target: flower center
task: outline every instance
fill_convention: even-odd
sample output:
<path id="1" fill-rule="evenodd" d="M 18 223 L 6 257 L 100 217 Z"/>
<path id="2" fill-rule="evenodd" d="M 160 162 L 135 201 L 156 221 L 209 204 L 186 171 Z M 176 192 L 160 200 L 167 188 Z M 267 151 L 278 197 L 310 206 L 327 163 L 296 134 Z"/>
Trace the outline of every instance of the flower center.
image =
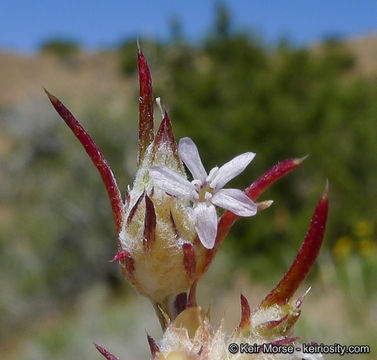
<path id="1" fill-rule="evenodd" d="M 198 201 L 203 202 L 209 200 L 212 196 L 214 193 L 216 191 L 208 186 L 204 186 L 200 188 L 199 193 L 199 197 Z"/>

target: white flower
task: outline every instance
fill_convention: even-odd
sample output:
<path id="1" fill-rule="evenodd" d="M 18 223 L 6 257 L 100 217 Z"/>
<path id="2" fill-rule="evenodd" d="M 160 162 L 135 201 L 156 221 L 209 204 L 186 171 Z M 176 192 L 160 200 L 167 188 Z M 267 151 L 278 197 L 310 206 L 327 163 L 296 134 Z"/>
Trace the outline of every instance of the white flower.
<path id="1" fill-rule="evenodd" d="M 216 206 L 226 209 L 239 216 L 252 216 L 256 214 L 257 210 L 257 206 L 243 191 L 236 189 L 223 189 L 224 186 L 232 179 L 241 173 L 254 158 L 255 153 L 249 152 L 239 155 L 219 168 L 216 167 L 211 170 L 208 175 L 202 163 L 196 146 L 190 138 L 186 137 L 179 140 L 178 152 L 180 157 L 192 174 L 193 180 L 190 182 L 185 178 L 167 167 L 161 166 L 152 166 L 149 170 L 150 175 L 155 184 L 167 193 L 178 198 L 189 200 L 193 202 L 195 228 L 202 245 L 211 250 L 214 246 L 217 233 L 217 217 Z"/>

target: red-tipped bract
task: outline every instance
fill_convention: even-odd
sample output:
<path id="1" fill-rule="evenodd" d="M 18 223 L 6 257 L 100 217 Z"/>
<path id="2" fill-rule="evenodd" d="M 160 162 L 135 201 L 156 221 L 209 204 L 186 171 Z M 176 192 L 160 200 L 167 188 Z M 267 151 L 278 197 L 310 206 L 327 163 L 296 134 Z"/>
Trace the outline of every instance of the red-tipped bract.
<path id="1" fill-rule="evenodd" d="M 182 165 L 178 153 L 178 148 L 175 139 L 171 122 L 167 112 L 165 110 L 163 119 L 156 134 L 152 151 L 153 157 L 152 155 L 152 160 L 153 160 L 157 150 L 163 144 L 168 145 L 172 152 L 177 163 L 177 166 L 182 169 Z"/>
<path id="2" fill-rule="evenodd" d="M 120 250 L 114 257 L 110 262 L 114 262 L 118 261 L 122 264 L 122 268 L 125 275 L 130 282 L 130 283 L 134 285 L 135 283 L 135 279 L 134 275 L 135 267 L 134 260 L 129 252 L 125 250 Z"/>
<path id="3" fill-rule="evenodd" d="M 119 360 L 119 358 L 113 355 L 105 349 L 102 347 L 94 343 L 95 346 L 98 351 L 108 360 Z"/>
<path id="4" fill-rule="evenodd" d="M 148 343 L 149 345 L 152 357 L 152 360 L 158 359 L 157 358 L 158 354 L 160 351 L 160 350 L 154 339 L 148 334 L 147 335 Z"/>
<path id="5" fill-rule="evenodd" d="M 287 303 L 307 275 L 318 255 L 323 240 L 327 218 L 328 210 L 328 191 L 327 185 L 318 204 L 314 213 L 309 230 L 301 247 L 296 257 L 288 271 L 278 284 L 262 302 L 260 306 L 263 307 L 267 307 L 275 304 L 282 305 Z"/>
<path id="6" fill-rule="evenodd" d="M 240 323 L 237 329 L 238 332 L 242 331 L 244 329 L 249 327 L 250 325 L 250 317 L 251 313 L 250 308 L 248 301 L 245 296 L 244 297 L 241 293 L 241 318 Z"/>
<path id="7" fill-rule="evenodd" d="M 153 104 L 152 81 L 150 73 L 147 62 L 142 52 L 139 49 L 138 54 L 139 85 L 140 89 L 139 106 L 139 144 L 138 165 L 140 166 L 145 154 L 147 147 L 152 143 L 154 136 L 153 132 L 154 128 L 153 117 Z"/>
<path id="8" fill-rule="evenodd" d="M 111 169 L 102 153 L 89 135 L 68 109 L 56 97 L 45 90 L 52 104 L 58 113 L 81 143 L 99 172 L 105 185 L 110 201 L 116 226 L 117 232 L 119 234 L 122 225 L 123 217 L 123 204 L 122 197 Z"/>

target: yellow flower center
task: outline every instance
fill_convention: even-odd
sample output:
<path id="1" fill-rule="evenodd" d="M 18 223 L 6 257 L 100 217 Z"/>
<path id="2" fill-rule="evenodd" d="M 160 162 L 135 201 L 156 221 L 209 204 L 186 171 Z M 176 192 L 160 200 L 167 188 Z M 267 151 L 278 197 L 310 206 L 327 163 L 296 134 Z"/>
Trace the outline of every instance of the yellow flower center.
<path id="1" fill-rule="evenodd" d="M 216 191 L 208 186 L 203 186 L 199 191 L 199 197 L 198 201 L 203 202 L 209 199 L 214 193 Z"/>

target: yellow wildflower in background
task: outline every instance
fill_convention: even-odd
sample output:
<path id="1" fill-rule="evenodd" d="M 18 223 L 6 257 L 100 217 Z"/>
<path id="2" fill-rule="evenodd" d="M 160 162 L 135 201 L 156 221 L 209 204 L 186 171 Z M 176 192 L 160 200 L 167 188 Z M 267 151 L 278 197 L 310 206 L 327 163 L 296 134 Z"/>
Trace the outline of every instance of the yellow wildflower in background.
<path id="1" fill-rule="evenodd" d="M 333 249 L 333 252 L 336 259 L 339 260 L 347 258 L 350 254 L 353 248 L 353 240 L 350 236 L 345 236 L 339 237 Z"/>

